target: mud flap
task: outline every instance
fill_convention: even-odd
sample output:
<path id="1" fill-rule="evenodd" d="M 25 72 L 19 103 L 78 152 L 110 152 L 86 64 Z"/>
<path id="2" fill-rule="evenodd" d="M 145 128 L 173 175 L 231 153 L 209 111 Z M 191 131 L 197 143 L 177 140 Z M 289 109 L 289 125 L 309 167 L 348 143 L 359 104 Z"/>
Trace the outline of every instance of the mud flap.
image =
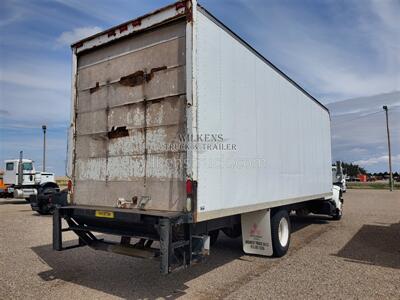
<path id="1" fill-rule="evenodd" d="M 268 209 L 242 214 L 241 217 L 242 234 L 243 248 L 244 253 L 253 254 L 268 256 L 272 256 L 273 252 L 271 235 L 270 218 L 270 211 L 271 210 Z"/>

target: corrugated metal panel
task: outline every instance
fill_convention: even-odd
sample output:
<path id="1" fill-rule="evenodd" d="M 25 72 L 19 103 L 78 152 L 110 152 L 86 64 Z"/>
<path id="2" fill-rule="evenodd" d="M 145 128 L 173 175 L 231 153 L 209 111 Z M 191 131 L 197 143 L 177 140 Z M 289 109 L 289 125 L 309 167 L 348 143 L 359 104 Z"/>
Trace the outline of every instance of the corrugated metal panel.
<path id="1" fill-rule="evenodd" d="M 331 185 L 330 121 L 328 111 L 310 99 L 307 94 L 293 84 L 237 39 L 200 11 L 197 13 L 197 30 L 196 73 L 198 108 L 198 133 L 222 133 L 226 143 L 236 144 L 237 151 L 211 151 L 199 152 L 198 165 L 198 220 L 218 215 L 212 212 L 234 211 L 238 207 L 252 206 L 257 207 L 263 203 L 281 202 L 291 198 L 293 202 L 331 193 Z M 210 166 L 210 162 L 217 163 L 220 167 Z"/>
<path id="2" fill-rule="evenodd" d="M 186 105 L 185 37 L 186 23 L 183 19 L 181 21 L 164 25 L 160 28 L 121 40 L 116 43 L 97 48 L 78 56 L 76 119 L 74 190 L 74 203 L 86 205 L 116 206 L 118 198 L 131 199 L 137 196 L 139 203 L 142 196 L 150 197 L 150 201 L 146 204 L 145 209 L 181 211 L 186 200 L 185 189 L 186 174 L 183 162 L 186 154 L 179 149 L 165 148 L 170 144 L 175 143 L 186 131 L 185 109 Z"/>

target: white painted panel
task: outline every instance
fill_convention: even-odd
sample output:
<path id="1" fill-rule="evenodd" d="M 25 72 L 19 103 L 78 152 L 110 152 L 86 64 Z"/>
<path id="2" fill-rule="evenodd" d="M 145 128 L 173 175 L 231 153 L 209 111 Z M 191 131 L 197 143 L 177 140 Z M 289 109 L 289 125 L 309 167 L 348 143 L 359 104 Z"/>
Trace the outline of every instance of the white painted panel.
<path id="1" fill-rule="evenodd" d="M 222 133 L 225 143 L 233 143 L 237 146 L 237 151 L 200 151 L 198 155 L 198 220 L 205 219 L 216 211 L 234 211 L 235 208 L 290 199 L 303 199 L 331 192 L 331 178 L 330 121 L 328 112 L 230 34 L 199 10 L 197 23 L 195 28 L 196 46 L 195 64 L 198 107 L 197 117 L 198 134 Z"/>

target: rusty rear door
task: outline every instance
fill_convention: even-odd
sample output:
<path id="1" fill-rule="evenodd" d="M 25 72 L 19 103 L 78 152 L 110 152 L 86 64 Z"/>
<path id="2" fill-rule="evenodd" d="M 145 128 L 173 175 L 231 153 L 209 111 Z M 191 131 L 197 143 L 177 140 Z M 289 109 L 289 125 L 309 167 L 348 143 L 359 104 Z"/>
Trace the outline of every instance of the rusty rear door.
<path id="1" fill-rule="evenodd" d="M 77 57 L 77 98 L 75 108 L 75 126 L 73 170 L 74 186 L 73 203 L 83 205 L 117 206 L 118 199 L 142 203 L 146 209 L 177 211 L 183 210 L 185 199 L 185 172 L 184 163 L 186 156 L 185 150 L 174 146 L 185 133 L 186 124 L 185 45 L 185 21 L 184 19 L 122 39 L 110 44 L 81 53 Z"/>

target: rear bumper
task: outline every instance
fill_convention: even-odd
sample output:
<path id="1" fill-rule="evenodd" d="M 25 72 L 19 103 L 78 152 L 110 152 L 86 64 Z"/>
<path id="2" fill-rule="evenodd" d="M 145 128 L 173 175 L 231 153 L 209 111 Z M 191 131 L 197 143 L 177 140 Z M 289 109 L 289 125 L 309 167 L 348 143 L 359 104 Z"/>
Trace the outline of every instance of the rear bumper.
<path id="1" fill-rule="evenodd" d="M 154 211 L 145 211 L 137 209 L 124 209 L 105 207 L 67 206 L 55 208 L 53 216 L 53 249 L 59 251 L 87 245 L 94 249 L 137 257 L 146 258 L 155 258 L 160 260 L 160 272 L 166 274 L 177 268 L 190 265 L 193 258 L 192 239 L 193 219 L 191 213 Z M 79 244 L 68 247 L 63 247 L 62 234 L 66 231 L 73 231 L 79 238 Z M 93 232 L 122 237 L 120 242 L 112 242 L 96 237 Z M 134 245 L 130 244 L 131 238 L 139 238 L 139 242 Z M 62 228 L 62 219 L 66 220 L 68 228 Z M 159 248 L 152 247 L 153 241 L 159 242 Z"/>

